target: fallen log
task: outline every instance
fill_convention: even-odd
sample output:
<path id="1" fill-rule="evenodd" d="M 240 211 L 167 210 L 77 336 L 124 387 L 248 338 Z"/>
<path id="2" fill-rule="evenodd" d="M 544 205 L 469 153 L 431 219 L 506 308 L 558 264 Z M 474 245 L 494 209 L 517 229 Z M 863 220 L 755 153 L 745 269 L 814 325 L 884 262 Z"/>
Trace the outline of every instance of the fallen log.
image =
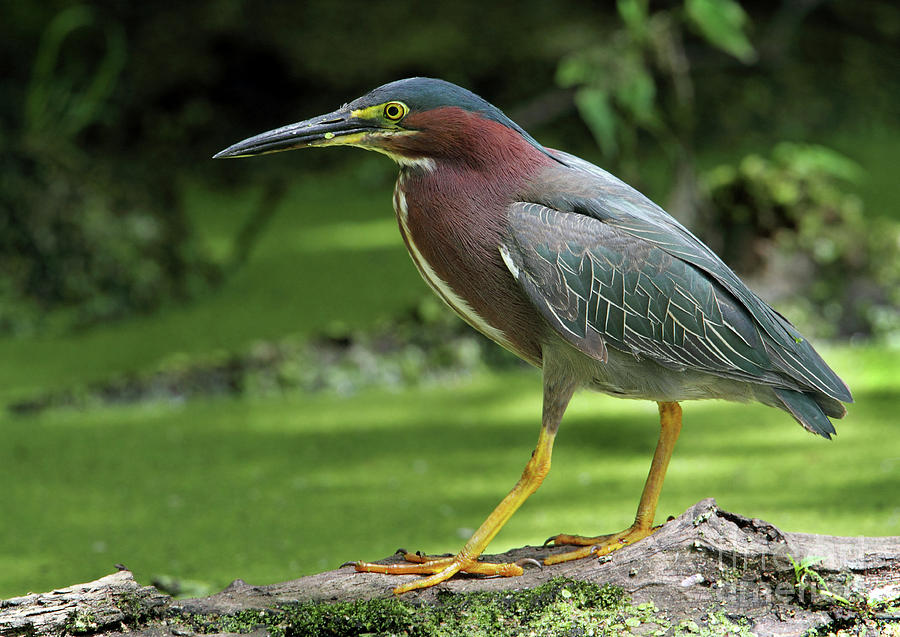
<path id="1" fill-rule="evenodd" d="M 0 636 L 117 635 L 126 632 L 135 637 L 189 637 L 196 634 L 254 633 L 259 635 L 470 634 L 474 623 L 492 622 L 490 634 L 635 634 L 707 631 L 711 634 L 800 635 L 812 629 L 823 632 L 865 628 L 900 632 L 900 537 L 841 537 L 783 532 L 766 522 L 721 510 L 712 499 L 702 500 L 648 538 L 599 559 L 587 559 L 541 568 L 529 568 L 522 577 L 489 579 L 460 575 L 434 588 L 394 597 L 390 589 L 404 578 L 356 572 L 350 566 L 274 585 L 252 586 L 238 579 L 221 592 L 206 598 L 174 599 L 151 586 L 140 586 L 126 569 L 92 582 L 0 602 Z M 507 561 L 543 557 L 566 548 L 526 547 L 483 558 L 487 561 Z M 401 560 L 393 555 L 385 563 Z"/>

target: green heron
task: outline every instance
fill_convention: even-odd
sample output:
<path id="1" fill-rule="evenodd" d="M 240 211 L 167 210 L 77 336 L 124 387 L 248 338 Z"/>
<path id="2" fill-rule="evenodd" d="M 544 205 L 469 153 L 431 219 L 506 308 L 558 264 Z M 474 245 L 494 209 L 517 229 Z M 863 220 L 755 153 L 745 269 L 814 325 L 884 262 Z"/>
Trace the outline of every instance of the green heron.
<path id="1" fill-rule="evenodd" d="M 785 318 L 754 294 L 706 245 L 649 199 L 601 168 L 568 153 L 544 147 L 497 108 L 465 88 L 438 79 L 412 78 L 386 84 L 331 113 L 255 135 L 216 154 L 216 158 L 249 156 L 307 147 L 349 145 L 384 153 L 401 166 L 393 197 L 400 232 L 417 269 L 435 293 L 476 330 L 543 371 L 543 414 L 537 445 L 519 481 L 454 557 L 432 557 L 406 553 L 406 563 L 386 565 L 355 562 L 357 571 L 425 575 L 393 589 L 400 593 L 437 584 L 460 572 L 505 576 L 522 574 L 522 563 L 488 564 L 477 559 L 512 514 L 537 489 L 549 471 L 554 438 L 574 390 L 584 387 L 619 397 L 657 401 L 659 407 L 661 432 L 633 525 L 619 533 L 594 537 L 558 535 L 547 542 L 578 547 L 545 559 L 547 564 L 607 553 L 650 535 L 665 472 L 681 427 L 681 401 L 695 399 L 755 401 L 787 411 L 805 428 L 828 439 L 835 431 L 829 418 L 845 416 L 844 402 L 853 402 L 848 387 Z"/>

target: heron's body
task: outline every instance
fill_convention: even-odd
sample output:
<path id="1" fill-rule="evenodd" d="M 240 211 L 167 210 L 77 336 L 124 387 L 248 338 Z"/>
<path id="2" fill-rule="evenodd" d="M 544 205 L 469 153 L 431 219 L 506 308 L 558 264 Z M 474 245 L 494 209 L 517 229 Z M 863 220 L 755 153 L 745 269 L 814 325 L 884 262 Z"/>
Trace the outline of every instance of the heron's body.
<path id="1" fill-rule="evenodd" d="M 579 385 L 621 397 L 670 402 L 697 399 L 753 400 L 789 410 L 774 389 L 800 393 L 798 400 L 825 403 L 828 415 L 842 416 L 843 406 L 818 387 L 819 383 L 841 397 L 842 384 L 786 321 L 757 298 L 714 254 L 661 209 L 612 175 L 571 155 L 551 150 L 546 155 L 515 133 L 502 148 L 515 150 L 516 163 L 483 156 L 459 166 L 457 158 L 401 167 L 393 200 L 399 228 L 415 265 L 437 295 L 474 328 L 538 367 L 548 347 L 567 359 Z M 660 228 L 682 234 L 689 241 L 658 243 L 641 237 Z M 824 416 L 803 425 L 820 433 L 834 433 Z M 737 290 L 732 293 L 695 263 L 706 263 Z M 636 229 L 628 225 L 628 207 L 651 219 Z M 542 294 L 529 295 L 523 278 L 545 283 Z M 756 301 L 756 308 L 745 306 L 735 294 Z M 822 380 L 804 366 L 826 372 Z M 687 261 L 678 250 L 693 250 Z M 498 171 L 494 167 L 507 165 L 514 170 Z M 506 129 L 502 124 L 491 122 L 485 125 Z M 534 296 L 546 301 L 541 308 Z"/>
<path id="2" fill-rule="evenodd" d="M 554 541 L 586 546 L 547 563 L 614 549 L 649 535 L 665 470 L 681 425 L 680 401 L 707 398 L 758 402 L 787 411 L 807 429 L 828 438 L 835 431 L 828 417 L 842 417 L 851 392 L 794 327 L 753 293 L 710 249 L 650 200 L 605 171 L 577 157 L 543 147 L 496 108 L 466 90 L 439 80 L 416 78 L 390 83 L 330 114 L 256 136 L 223 151 L 219 156 L 241 156 L 308 146 L 348 144 L 386 153 L 402 166 L 393 198 L 400 231 L 415 265 L 434 292 L 475 329 L 544 371 L 544 412 L 538 445 L 520 481 L 456 556 L 407 566 L 356 565 L 359 570 L 433 574 L 396 590 L 400 591 L 433 584 L 459 571 L 508 575 L 522 570 L 514 565 L 483 565 L 476 558 L 506 520 L 538 486 L 549 468 L 551 447 L 562 415 L 575 389 L 585 387 L 620 397 L 653 400 L 660 404 L 662 433 L 633 527 L 621 533 L 604 537 L 557 536 Z"/>

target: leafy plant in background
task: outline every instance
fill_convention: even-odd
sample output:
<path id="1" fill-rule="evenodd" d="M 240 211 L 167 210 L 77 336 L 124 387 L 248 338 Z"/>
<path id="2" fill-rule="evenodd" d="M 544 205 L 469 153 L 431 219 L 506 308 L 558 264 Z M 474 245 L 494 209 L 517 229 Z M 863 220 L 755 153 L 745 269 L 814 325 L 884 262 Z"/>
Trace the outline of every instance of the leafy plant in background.
<path id="1" fill-rule="evenodd" d="M 784 143 L 777 145 L 770 160 L 757 155 L 746 156 L 738 166 L 722 166 L 701 177 L 693 163 L 697 118 L 692 64 L 701 56 L 694 50 L 689 57 L 685 43 L 689 32 L 744 66 L 757 61 L 757 50 L 745 34 L 750 21 L 736 0 L 684 0 L 682 5 L 650 13 L 647 0 L 619 0 L 617 6 L 622 25 L 592 46 L 566 56 L 558 67 L 557 80 L 561 85 L 575 89 L 575 101 L 581 116 L 608 160 L 617 160 L 630 179 L 635 179 L 639 137 L 651 137 L 665 153 L 677 178 L 668 208 L 675 216 L 695 229 L 732 267 L 755 282 L 768 299 L 787 309 L 792 317 L 824 336 L 900 334 L 900 265 L 896 257 L 900 245 L 897 225 L 887 220 L 864 218 L 860 199 L 846 191 L 860 180 L 862 171 L 853 162 L 828 148 Z"/>
<path id="2" fill-rule="evenodd" d="M 125 63 L 126 47 L 124 32 L 116 25 L 110 24 L 101 29 L 106 47 L 105 53 L 87 79 L 87 86 L 79 93 L 71 78 L 58 76 L 57 71 L 66 38 L 78 30 L 96 26 L 96 18 L 87 6 L 73 6 L 60 12 L 45 30 L 34 63 L 31 81 L 24 105 L 24 133 L 29 144 L 50 143 L 54 153 L 62 151 L 71 156 L 76 150 L 71 145 L 78 134 L 101 118 L 103 108 L 114 89 Z"/>
<path id="3" fill-rule="evenodd" d="M 737 165 L 722 165 L 703 175 L 703 190 L 710 204 L 705 209 L 708 223 L 716 223 L 722 231 L 713 248 L 737 270 L 752 274 L 757 288 L 765 288 L 765 296 L 823 336 L 886 336 L 900 334 L 900 224 L 887 219 L 865 216 L 860 198 L 846 191 L 846 186 L 862 179 L 862 170 L 852 161 L 827 147 L 786 143 L 777 144 L 770 159 L 751 153 Z"/>
<path id="4" fill-rule="evenodd" d="M 618 0 L 617 7 L 623 26 L 600 38 L 596 46 L 581 49 L 563 58 L 558 67 L 557 80 L 560 85 L 575 89 L 575 100 L 578 110 L 606 157 L 619 159 L 628 180 L 635 179 L 638 135 L 642 132 L 650 135 L 667 155 L 675 170 L 677 180 L 670 210 L 681 219 L 690 223 L 697 203 L 697 180 L 694 168 L 693 141 L 695 123 L 694 92 L 690 61 L 684 43 L 686 29 L 691 29 L 699 34 L 706 42 L 745 63 L 753 62 L 757 54 L 744 32 L 748 19 L 741 6 L 733 0 L 685 0 L 683 6 L 650 13 L 647 0 Z"/>
<path id="5" fill-rule="evenodd" d="M 71 6 L 58 13 L 43 32 L 22 108 L 20 134 L 0 131 L 10 147 L 0 160 L 0 332 L 19 332 L 56 326 L 68 327 L 153 308 L 168 297 L 189 295 L 192 287 L 210 273 L 192 245 L 170 183 L 128 173 L 122 164 L 83 152 L 80 141 L 103 123 L 127 56 L 125 33 L 115 23 L 101 22 L 87 6 Z M 85 63 L 91 56 L 69 55 L 71 48 L 93 47 L 101 43 L 95 63 Z"/>

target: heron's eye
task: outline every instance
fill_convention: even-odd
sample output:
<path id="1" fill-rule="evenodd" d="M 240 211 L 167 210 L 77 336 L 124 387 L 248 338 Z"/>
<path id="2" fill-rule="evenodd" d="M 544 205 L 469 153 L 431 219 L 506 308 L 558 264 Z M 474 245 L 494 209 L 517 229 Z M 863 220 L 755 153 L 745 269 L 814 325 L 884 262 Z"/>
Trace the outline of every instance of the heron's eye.
<path id="1" fill-rule="evenodd" d="M 394 122 L 398 121 L 404 117 L 408 111 L 406 105 L 400 102 L 389 102 L 384 107 L 384 117 L 389 120 Z"/>

